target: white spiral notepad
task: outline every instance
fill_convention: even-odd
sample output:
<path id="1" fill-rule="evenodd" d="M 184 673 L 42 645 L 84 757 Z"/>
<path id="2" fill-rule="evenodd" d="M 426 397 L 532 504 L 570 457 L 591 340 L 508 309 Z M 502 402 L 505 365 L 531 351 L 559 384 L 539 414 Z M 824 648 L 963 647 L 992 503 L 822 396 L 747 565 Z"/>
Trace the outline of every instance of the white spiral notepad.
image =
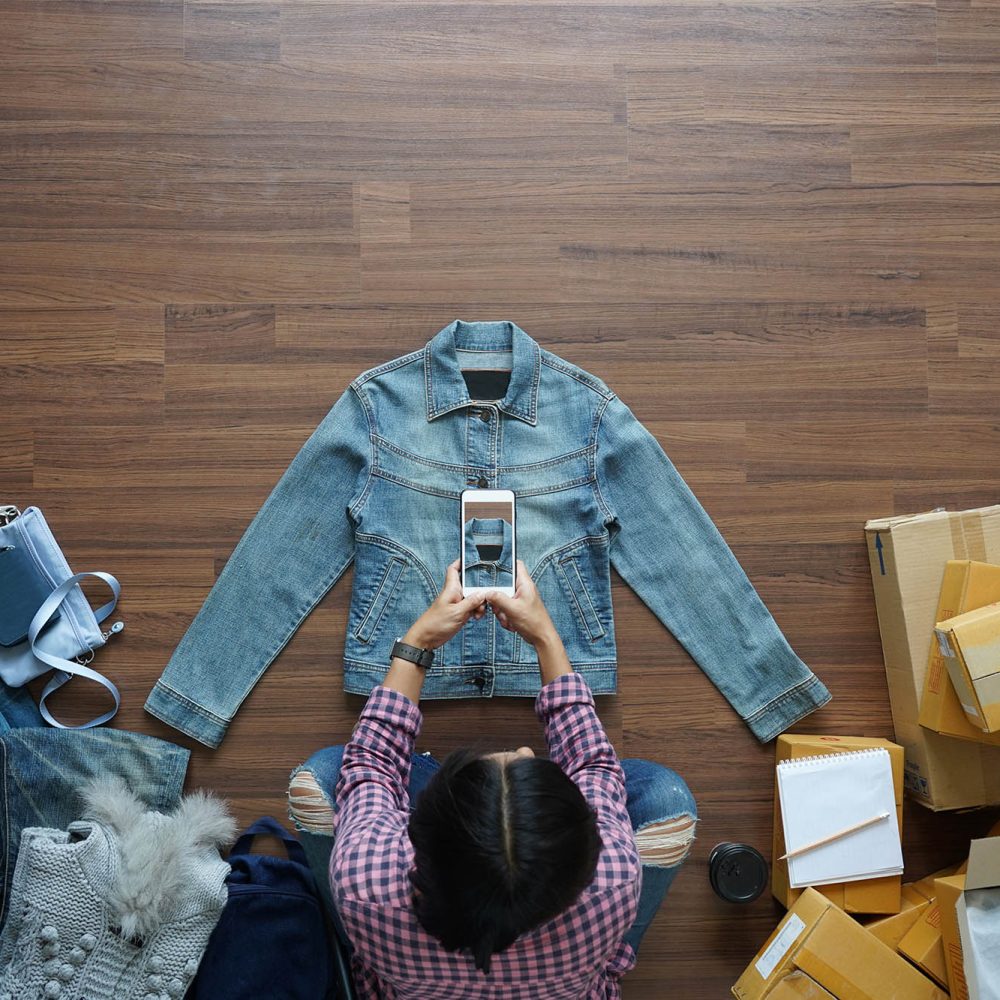
<path id="1" fill-rule="evenodd" d="M 780 762 L 776 767 L 786 852 L 790 852 L 887 812 L 887 818 L 788 859 L 789 883 L 792 888 L 874 878 L 902 873 L 903 865 L 890 756 L 883 747 L 852 752 L 815 756 Z"/>

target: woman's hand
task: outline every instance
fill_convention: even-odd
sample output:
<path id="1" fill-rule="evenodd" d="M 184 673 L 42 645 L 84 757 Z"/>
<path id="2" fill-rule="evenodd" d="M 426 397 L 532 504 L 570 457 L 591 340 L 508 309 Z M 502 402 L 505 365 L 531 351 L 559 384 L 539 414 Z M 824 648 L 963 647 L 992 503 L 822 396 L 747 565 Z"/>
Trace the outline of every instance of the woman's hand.
<path id="1" fill-rule="evenodd" d="M 502 626 L 521 635 L 526 641 L 536 646 L 555 635 L 555 628 L 544 604 L 522 560 L 517 560 L 517 582 L 514 595 L 510 596 L 499 592 L 490 592 L 487 596 L 490 605 Z"/>
<path id="2" fill-rule="evenodd" d="M 491 591 L 487 596 L 490 606 L 503 628 L 517 632 L 536 649 L 543 686 L 561 675 L 573 672 L 562 642 L 529 573 L 521 560 L 517 560 L 516 588 L 513 596 Z"/>
<path id="3" fill-rule="evenodd" d="M 460 561 L 456 560 L 448 566 L 443 587 L 433 602 L 411 627 L 403 638 L 404 642 L 422 648 L 436 649 L 453 637 L 470 618 L 481 619 L 486 609 L 486 594 L 479 593 L 463 598 L 459 572 Z"/>

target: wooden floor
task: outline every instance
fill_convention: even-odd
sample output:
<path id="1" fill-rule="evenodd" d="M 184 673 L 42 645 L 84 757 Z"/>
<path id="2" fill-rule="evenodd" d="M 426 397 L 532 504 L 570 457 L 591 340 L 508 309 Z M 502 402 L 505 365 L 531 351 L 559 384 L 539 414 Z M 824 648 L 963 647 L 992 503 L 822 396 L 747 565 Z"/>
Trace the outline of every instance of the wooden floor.
<path id="1" fill-rule="evenodd" d="M 451 320 L 512 319 L 548 348 L 605 378 L 655 434 L 712 515 L 795 647 L 832 689 L 834 702 L 799 726 L 802 731 L 892 736 L 862 525 L 872 515 L 994 503 L 1000 495 L 1000 291 L 1000 9 L 995 0 L 528 3 L 134 0 L 0 0 L 0 502 L 41 505 L 75 568 L 110 570 L 122 580 L 125 632 L 96 658 L 125 696 L 116 725 L 191 743 L 142 713 L 142 702 L 246 526 L 305 439 L 355 373 L 418 347 Z M 769 897 L 741 910 L 713 898 L 705 864 L 714 843 L 735 838 L 770 847 L 773 747 L 762 747 L 644 606 L 616 580 L 621 693 L 601 710 L 619 752 L 666 762 L 686 775 L 702 811 L 698 846 L 651 931 L 624 991 L 628 1000 L 721 998 L 779 918 Z M 342 694 L 340 662 L 350 579 L 324 600 L 245 703 L 219 752 L 195 747 L 188 782 L 229 796 L 242 822 L 265 812 L 283 817 L 287 772 L 316 748 L 346 739 L 362 700 Z M 540 745 L 529 701 L 429 704 L 421 747 L 441 754 L 466 742 Z M 959 856 L 996 815 L 939 816 L 908 807 L 905 842 L 908 873 L 917 877 Z"/>

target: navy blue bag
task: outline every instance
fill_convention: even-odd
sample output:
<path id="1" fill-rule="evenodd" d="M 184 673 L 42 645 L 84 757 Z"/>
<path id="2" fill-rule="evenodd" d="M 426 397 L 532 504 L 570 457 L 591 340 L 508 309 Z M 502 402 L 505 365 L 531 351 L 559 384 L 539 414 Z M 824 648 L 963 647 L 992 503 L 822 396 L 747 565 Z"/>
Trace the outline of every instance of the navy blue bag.
<path id="1" fill-rule="evenodd" d="M 324 911 L 314 878 L 301 845 L 273 817 L 262 817 L 248 827 L 236 842 L 228 859 L 233 869 L 227 879 L 230 897 L 210 938 L 196 977 L 186 995 L 187 1000 L 260 1000 L 265 997 L 280 1000 L 325 1000 L 334 996 L 334 964 Z M 255 835 L 268 834 L 282 839 L 288 858 L 249 854 Z"/>

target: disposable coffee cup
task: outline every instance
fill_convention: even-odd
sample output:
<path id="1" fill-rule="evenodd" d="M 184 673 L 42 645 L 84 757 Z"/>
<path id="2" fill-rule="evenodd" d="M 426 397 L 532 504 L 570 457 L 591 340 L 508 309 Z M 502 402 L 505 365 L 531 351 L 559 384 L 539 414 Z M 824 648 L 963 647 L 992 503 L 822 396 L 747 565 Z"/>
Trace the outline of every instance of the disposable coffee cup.
<path id="1" fill-rule="evenodd" d="M 709 878 L 713 889 L 720 898 L 733 903 L 748 903 L 758 898 L 768 883 L 768 864 L 759 851 L 749 845 L 725 842 L 714 846 L 709 859 Z"/>

